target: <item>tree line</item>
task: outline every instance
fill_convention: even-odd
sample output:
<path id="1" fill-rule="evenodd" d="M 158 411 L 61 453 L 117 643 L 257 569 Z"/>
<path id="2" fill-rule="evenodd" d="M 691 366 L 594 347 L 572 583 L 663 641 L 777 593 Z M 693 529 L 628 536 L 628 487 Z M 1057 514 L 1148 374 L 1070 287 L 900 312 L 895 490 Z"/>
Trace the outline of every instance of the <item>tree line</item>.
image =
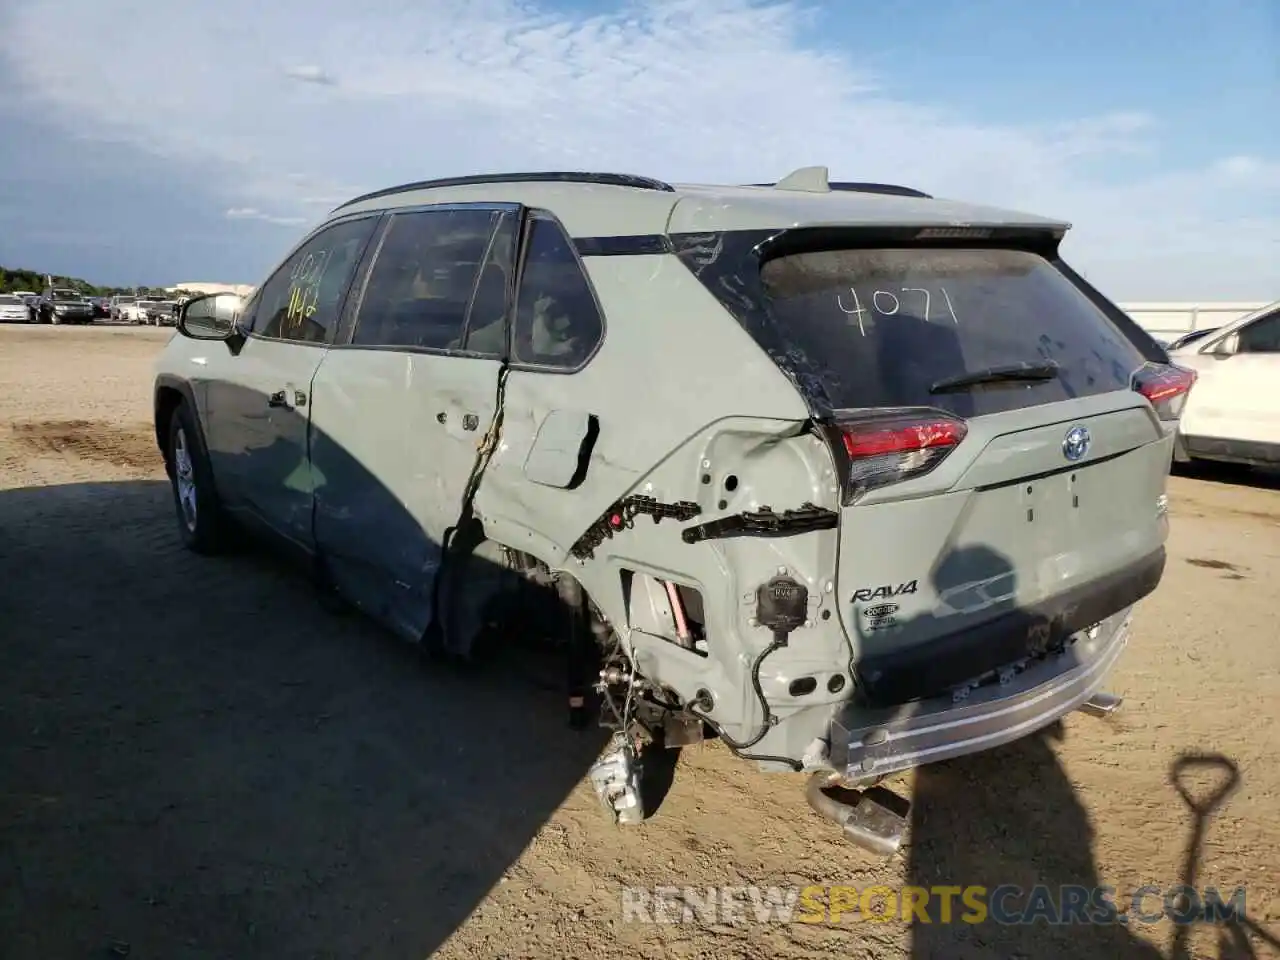
<path id="1" fill-rule="evenodd" d="M 142 286 L 133 287 L 103 286 L 92 284 L 79 278 L 54 276 L 54 285 L 73 289 L 85 296 L 96 297 L 108 297 L 116 295 L 133 295 L 136 291 L 138 296 L 155 296 L 168 297 L 173 295 L 163 288 Z M 0 293 L 10 293 L 16 291 L 28 291 L 40 293 L 45 289 L 47 274 L 33 270 L 21 268 L 7 268 L 0 265 Z"/>

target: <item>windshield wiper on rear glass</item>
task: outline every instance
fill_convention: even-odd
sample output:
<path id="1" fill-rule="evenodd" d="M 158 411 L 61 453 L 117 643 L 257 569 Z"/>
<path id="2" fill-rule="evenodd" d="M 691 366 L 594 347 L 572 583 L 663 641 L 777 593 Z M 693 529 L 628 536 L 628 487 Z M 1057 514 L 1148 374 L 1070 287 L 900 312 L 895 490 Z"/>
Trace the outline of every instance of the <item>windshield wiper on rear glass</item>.
<path id="1" fill-rule="evenodd" d="M 930 395 L 964 389 L 973 386 L 998 383 L 1039 382 L 1054 379 L 1059 375 L 1059 365 L 1052 361 L 1041 361 L 1037 362 L 1025 362 L 994 366 L 975 371 L 938 380 L 930 386 Z"/>

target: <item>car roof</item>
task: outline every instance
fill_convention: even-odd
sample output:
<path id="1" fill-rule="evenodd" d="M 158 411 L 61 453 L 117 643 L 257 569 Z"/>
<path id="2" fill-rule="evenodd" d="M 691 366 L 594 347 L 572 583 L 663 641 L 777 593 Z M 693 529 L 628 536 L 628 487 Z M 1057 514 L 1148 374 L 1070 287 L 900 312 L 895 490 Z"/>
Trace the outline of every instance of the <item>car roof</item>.
<path id="1" fill-rule="evenodd" d="M 1261 317 L 1280 309 L 1280 300 L 1276 300 L 1220 326 L 1213 329 L 1212 333 L 1213 341 L 1223 340 L 1244 326 Z M 1183 350 L 1199 352 L 1210 344 L 1205 342 L 1209 337 L 1196 339 L 1190 343 L 1180 344 L 1174 348 L 1181 355 Z M 1178 340 L 1185 339 L 1185 335 Z"/>
<path id="2" fill-rule="evenodd" d="M 330 219 L 358 213 L 446 203 L 516 203 L 552 211 L 573 237 L 624 236 L 843 225 L 946 227 L 983 226 L 1014 226 L 1044 229 L 1063 234 L 1070 223 L 1012 210 L 936 198 L 912 188 L 890 184 L 830 182 L 825 166 L 796 170 L 775 184 L 746 185 L 671 183 L 635 175 L 583 172 L 561 173 L 549 172 L 494 174 L 410 183 L 360 196 L 333 210 Z"/>
<path id="3" fill-rule="evenodd" d="M 1232 332 L 1263 316 L 1280 309 L 1280 299 L 1269 303 L 1234 320 L 1217 328 L 1217 333 Z"/>

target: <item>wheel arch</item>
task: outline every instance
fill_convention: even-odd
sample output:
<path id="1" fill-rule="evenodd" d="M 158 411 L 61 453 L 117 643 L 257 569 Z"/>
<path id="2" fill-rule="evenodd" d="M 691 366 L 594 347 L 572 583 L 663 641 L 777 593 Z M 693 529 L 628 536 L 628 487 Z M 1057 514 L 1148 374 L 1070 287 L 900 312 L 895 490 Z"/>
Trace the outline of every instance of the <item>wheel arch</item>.
<path id="1" fill-rule="evenodd" d="M 191 386 L 187 381 L 172 375 L 162 374 L 156 377 L 154 392 L 153 414 L 156 442 L 166 465 L 166 470 L 171 470 L 171 459 L 169 445 L 170 424 L 174 413 L 179 406 L 185 404 L 192 410 L 199 430 L 199 415 Z"/>

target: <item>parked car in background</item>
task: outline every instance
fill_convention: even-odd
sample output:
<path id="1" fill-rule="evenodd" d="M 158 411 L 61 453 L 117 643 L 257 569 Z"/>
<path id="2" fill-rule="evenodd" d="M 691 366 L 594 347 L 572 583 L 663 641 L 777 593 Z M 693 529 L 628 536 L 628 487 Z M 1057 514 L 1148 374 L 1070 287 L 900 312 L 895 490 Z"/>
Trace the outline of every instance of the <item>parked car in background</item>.
<path id="1" fill-rule="evenodd" d="M 88 299 L 93 309 L 93 319 L 109 319 L 110 315 L 109 306 L 107 299 L 100 297 L 95 297 Z"/>
<path id="2" fill-rule="evenodd" d="M 1126 646 L 1132 609 L 1161 582 L 1168 531 L 1165 490 L 1173 440 L 1165 421 L 1195 378 L 1059 256 L 1065 222 L 938 199 L 904 186 L 831 182 L 817 166 L 765 186 L 677 185 L 619 173 L 486 175 L 400 185 L 350 200 L 305 236 L 247 300 L 224 294 L 193 298 L 156 366 L 153 427 L 172 485 L 176 532 L 192 551 L 217 552 L 233 523 L 300 549 L 320 590 L 343 597 L 406 639 L 454 656 L 483 656 L 477 637 L 526 628 L 545 609 L 546 634 L 567 638 L 570 721 L 594 682 L 616 737 L 588 778 L 617 822 L 642 821 L 638 745 L 683 746 L 713 731 L 741 759 L 811 774 L 805 796 L 851 840 L 881 854 L 897 850 L 907 821 L 862 789 L 902 770 L 1007 744 L 1080 709 L 1106 714 L 1119 704 L 1102 686 Z"/>
<path id="3" fill-rule="evenodd" d="M 174 299 L 156 302 L 153 312 L 153 316 L 157 325 L 168 326 L 177 326 L 179 313 L 179 305 Z"/>
<path id="4" fill-rule="evenodd" d="M 32 321 L 33 317 L 32 309 L 25 299 L 14 294 L 0 294 L 0 322 L 7 323 L 28 323 Z"/>
<path id="5" fill-rule="evenodd" d="M 59 324 L 66 323 L 92 323 L 94 318 L 93 306 L 84 295 L 71 288 L 53 287 L 46 290 L 41 299 L 39 310 L 39 321 L 43 323 Z"/>
<path id="6" fill-rule="evenodd" d="M 1280 333 L 1280 299 L 1201 338 L 1169 348 L 1170 359 L 1176 364 L 1196 371 L 1198 379 L 1181 412 L 1174 458 L 1182 462 L 1201 459 L 1257 466 L 1280 467 Z"/>
<path id="7" fill-rule="evenodd" d="M 146 299 L 139 301 L 141 319 L 140 322 L 151 325 L 176 325 L 175 301 L 156 299 Z"/>
<path id="8" fill-rule="evenodd" d="M 36 292 L 22 290 L 20 291 L 13 291 L 12 295 L 21 299 L 27 305 L 29 312 L 29 322 L 33 323 L 38 322 L 40 297 Z"/>
<path id="9" fill-rule="evenodd" d="M 121 302 L 121 318 L 135 324 L 146 324 L 150 322 L 150 315 L 154 300 L 147 298 L 131 298 Z"/>
<path id="10" fill-rule="evenodd" d="M 135 298 L 118 298 L 112 307 L 114 319 L 131 323 L 135 323 L 139 322 L 138 318 L 139 306 Z"/>

